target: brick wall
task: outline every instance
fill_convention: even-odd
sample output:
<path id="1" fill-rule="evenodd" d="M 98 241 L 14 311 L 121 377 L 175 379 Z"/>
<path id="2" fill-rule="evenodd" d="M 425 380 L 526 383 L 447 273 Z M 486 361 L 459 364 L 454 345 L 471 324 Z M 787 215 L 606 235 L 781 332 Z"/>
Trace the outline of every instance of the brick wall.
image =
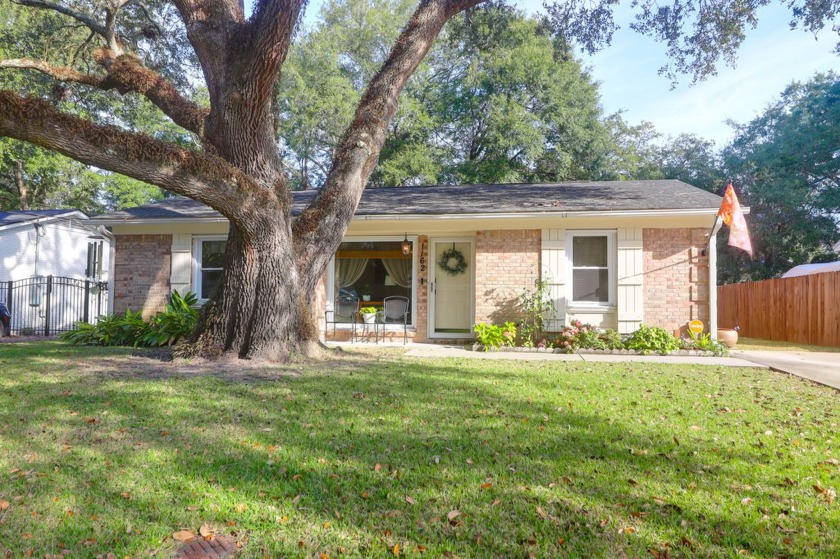
<path id="1" fill-rule="evenodd" d="M 506 320 L 516 320 L 520 317 L 516 304 L 518 296 L 527 288 L 533 288 L 534 282 L 539 276 L 541 251 L 541 230 L 496 230 L 480 231 L 476 232 L 475 277 L 476 300 L 474 321 L 501 324 Z"/>
<path id="2" fill-rule="evenodd" d="M 708 257 L 700 255 L 708 241 L 708 229 L 643 229 L 644 277 L 644 324 L 652 326 L 660 326 L 670 332 L 677 328 L 682 328 L 691 319 L 703 320 L 708 330 L 709 321 L 709 278 Z"/>
<path id="3" fill-rule="evenodd" d="M 122 313 L 129 308 L 134 311 L 142 311 L 145 319 L 164 309 L 170 290 L 170 278 L 172 235 L 117 235 L 115 243 L 114 312 Z"/>

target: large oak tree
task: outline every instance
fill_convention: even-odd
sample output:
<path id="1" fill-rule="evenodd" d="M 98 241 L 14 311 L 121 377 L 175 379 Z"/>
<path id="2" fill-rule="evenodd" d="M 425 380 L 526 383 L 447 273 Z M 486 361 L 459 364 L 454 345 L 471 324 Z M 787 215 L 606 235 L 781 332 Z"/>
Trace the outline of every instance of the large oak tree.
<path id="1" fill-rule="evenodd" d="M 0 13 L 23 9 L 46 13 L 67 24 L 54 35 L 29 36 L 18 45 L 2 45 L 0 68 L 36 73 L 79 88 L 80 94 L 110 92 L 145 98 L 185 131 L 183 139 L 167 141 L 131 128 L 116 115 L 100 110 L 76 111 L 69 108 L 63 94 L 51 96 L 32 94 L 25 86 L 0 90 L 0 134 L 53 150 L 81 162 L 152 184 L 211 206 L 230 219 L 230 232 L 222 287 L 207 308 L 191 351 L 204 355 L 284 359 L 294 353 L 309 354 L 317 345 L 317 329 L 310 311 L 310 298 L 349 224 L 367 182 L 375 166 L 401 92 L 448 20 L 484 0 L 421 0 L 362 93 L 352 119 L 338 143 L 323 184 L 307 209 L 292 219 L 290 185 L 277 144 L 278 112 L 275 107 L 275 89 L 305 4 L 302 0 L 258 0 L 250 16 L 241 0 L 25 0 L 0 0 Z M 712 71 L 717 57 L 731 58 L 759 8 L 769 0 L 677 1 L 671 6 L 640 0 L 635 29 L 666 41 L 674 69 L 701 77 Z M 547 7 L 547 22 L 558 37 L 576 41 L 589 50 L 611 40 L 613 0 L 569 0 Z M 794 1 L 794 17 L 811 30 L 835 18 L 836 3 Z M 77 49 L 46 48 L 64 35 L 79 36 Z M 194 82 L 203 80 L 208 102 L 198 103 Z M 192 60 L 201 72 L 191 72 Z"/>

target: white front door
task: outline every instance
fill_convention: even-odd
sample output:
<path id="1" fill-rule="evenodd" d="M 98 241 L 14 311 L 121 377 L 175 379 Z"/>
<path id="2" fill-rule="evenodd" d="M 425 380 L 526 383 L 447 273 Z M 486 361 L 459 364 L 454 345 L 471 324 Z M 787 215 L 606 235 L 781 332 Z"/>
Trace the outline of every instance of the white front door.
<path id="1" fill-rule="evenodd" d="M 469 338 L 473 336 L 472 329 L 474 302 L 473 280 L 474 276 L 474 258 L 473 241 L 469 239 L 436 239 L 431 241 L 429 309 L 430 313 L 429 326 L 429 337 L 444 338 Z M 445 267 L 441 267 L 441 259 L 448 251 L 449 255 Z"/>

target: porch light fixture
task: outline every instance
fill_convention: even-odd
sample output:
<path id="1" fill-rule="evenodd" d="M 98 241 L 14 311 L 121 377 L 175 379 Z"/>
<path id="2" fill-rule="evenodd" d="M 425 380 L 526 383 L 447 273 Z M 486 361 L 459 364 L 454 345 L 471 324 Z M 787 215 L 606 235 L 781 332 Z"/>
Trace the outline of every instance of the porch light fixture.
<path id="1" fill-rule="evenodd" d="M 407 256 L 411 254 L 412 243 L 407 239 L 407 232 L 404 236 L 404 240 L 401 244 L 401 250 L 403 254 Z"/>

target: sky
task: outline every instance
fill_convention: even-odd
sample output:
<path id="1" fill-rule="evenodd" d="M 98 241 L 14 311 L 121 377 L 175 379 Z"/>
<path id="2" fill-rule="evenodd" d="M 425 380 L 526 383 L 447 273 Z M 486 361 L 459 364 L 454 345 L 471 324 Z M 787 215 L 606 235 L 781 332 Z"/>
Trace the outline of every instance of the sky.
<path id="1" fill-rule="evenodd" d="M 832 52 L 839 38 L 829 27 L 816 36 L 805 31 L 788 29 L 789 10 L 780 5 L 763 7 L 759 12 L 757 29 L 747 31 L 745 40 L 739 50 L 735 67 L 728 67 L 721 61 L 716 75 L 691 86 L 691 76 L 681 76 L 673 89 L 670 79 L 657 73 L 667 60 L 665 46 L 630 30 L 627 25 L 630 21 L 629 10 L 619 8 L 618 24 L 622 27 L 614 35 L 612 45 L 591 56 L 578 51 L 578 55 L 600 85 L 601 101 L 605 115 L 622 111 L 625 120 L 632 124 L 648 121 L 654 124 L 657 131 L 667 136 L 690 133 L 715 142 L 721 148 L 733 137 L 733 129 L 725 122 L 730 119 L 738 123 L 746 123 L 757 116 L 780 95 L 784 88 L 793 81 L 806 81 L 816 73 L 832 70 L 840 72 L 840 57 Z M 532 14 L 540 11 L 543 0 L 510 0 L 518 7 Z M 304 20 L 310 24 L 316 20 L 322 0 L 311 0 Z"/>

